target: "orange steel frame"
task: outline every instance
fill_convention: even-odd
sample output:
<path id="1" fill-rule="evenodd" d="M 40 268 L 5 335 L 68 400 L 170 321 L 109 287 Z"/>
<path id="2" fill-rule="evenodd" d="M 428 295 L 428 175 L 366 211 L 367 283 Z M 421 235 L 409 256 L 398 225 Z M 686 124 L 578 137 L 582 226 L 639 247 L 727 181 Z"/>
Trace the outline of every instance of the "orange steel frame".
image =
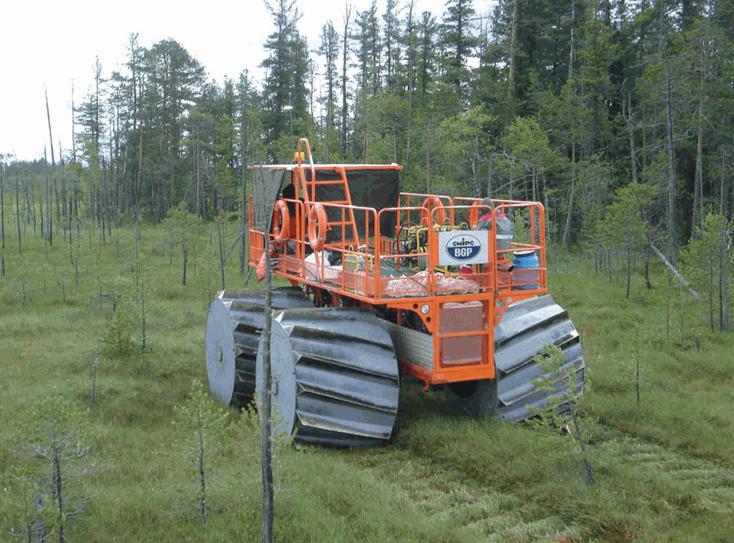
<path id="1" fill-rule="evenodd" d="M 284 200 L 295 207 L 295 216 L 291 217 L 287 243 L 277 244 L 271 232 L 273 273 L 288 280 L 294 285 L 302 285 L 313 294 L 318 306 L 327 291 L 333 306 L 356 306 L 375 311 L 380 307 L 395 310 L 395 324 L 402 325 L 406 312 L 416 313 L 433 339 L 433 363 L 430 369 L 410 360 L 400 359 L 403 369 L 423 382 L 424 388 L 447 383 L 494 378 L 494 330 L 506 308 L 512 303 L 547 292 L 545 229 L 545 217 L 542 203 L 492 199 L 493 207 L 481 206 L 479 198 L 409 193 L 400 193 L 398 206 L 379 210 L 372 208 L 352 205 L 348 190 L 345 196 L 346 203 L 318 202 L 326 208 L 330 217 L 336 216 L 341 220 L 328 222 L 336 225 L 341 233 L 339 240 L 325 243 L 324 248 L 342 254 L 342 270 L 337 277 L 328 278 L 329 268 L 321 251 L 321 261 L 312 266 L 306 265 L 306 216 L 316 202 L 316 189 L 319 171 L 337 172 L 346 180 L 349 170 L 403 170 L 400 165 L 313 164 L 309 142 L 304 139 L 299 141 L 295 164 L 258 166 L 253 168 L 280 169 L 290 171 L 296 197 Z M 528 210 L 529 243 L 513 242 L 510 249 L 498 249 L 495 236 L 489 234 L 489 264 L 472 266 L 470 275 L 446 271 L 446 276 L 472 279 L 479 285 L 479 292 L 463 293 L 442 293 L 436 281 L 439 255 L 438 247 L 439 229 L 458 229 L 473 209 L 480 215 L 491 213 L 491 233 L 497 231 L 496 219 L 499 211 Z M 387 293 L 389 283 L 402 278 L 383 277 L 380 262 L 400 260 L 425 258 L 427 296 L 395 296 Z M 482 302 L 484 319 L 475 329 L 456 332 L 442 332 L 441 308 L 446 302 L 461 303 L 475 301 Z M 444 338 L 482 336 L 482 359 L 464 364 L 444 364 L 442 347 Z M 532 270 L 535 276 L 530 286 L 513 282 L 512 273 L 500 270 L 511 262 L 513 251 L 534 250 L 539 257 L 539 268 Z M 421 224 L 421 220 L 428 233 L 428 250 L 422 253 L 400 254 L 398 237 L 401 229 Z M 254 227 L 254 212 L 251 200 L 248 207 L 249 265 L 255 267 L 263 256 L 264 233 Z M 389 212 L 396 215 L 396 230 L 394 238 L 380 233 L 380 218 Z M 446 218 L 442 225 L 436 221 L 440 208 L 427 209 L 420 204 L 429 196 L 441 200 Z M 345 261 L 362 262 L 363 271 L 344 271 Z M 364 216 L 364 231 L 358 233 L 355 226 L 355 216 Z M 311 177 L 316 183 L 306 180 L 307 170 Z M 355 237 L 362 246 L 355 248 Z M 327 184 L 337 184 L 332 178 Z M 307 155 L 308 163 L 302 161 Z"/>

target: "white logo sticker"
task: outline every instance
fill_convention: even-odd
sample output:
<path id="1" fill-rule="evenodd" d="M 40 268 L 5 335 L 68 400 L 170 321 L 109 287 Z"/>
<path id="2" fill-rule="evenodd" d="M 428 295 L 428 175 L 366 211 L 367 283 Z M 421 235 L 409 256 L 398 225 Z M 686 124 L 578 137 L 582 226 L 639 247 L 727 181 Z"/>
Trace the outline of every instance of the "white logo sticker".
<path id="1" fill-rule="evenodd" d="M 484 230 L 461 230 L 459 231 L 445 231 L 439 232 L 439 265 L 457 265 L 486 264 L 488 261 L 488 231 Z"/>

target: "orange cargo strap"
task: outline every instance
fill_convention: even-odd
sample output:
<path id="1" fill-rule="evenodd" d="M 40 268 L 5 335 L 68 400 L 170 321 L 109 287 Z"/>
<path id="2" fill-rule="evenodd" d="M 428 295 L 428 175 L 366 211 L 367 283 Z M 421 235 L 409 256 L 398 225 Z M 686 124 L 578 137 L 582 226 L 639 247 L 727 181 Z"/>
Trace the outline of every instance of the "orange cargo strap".
<path id="1" fill-rule="evenodd" d="M 280 199 L 275 202 L 275 210 L 273 220 L 273 227 L 272 232 L 276 243 L 281 244 L 289 237 L 290 231 L 290 217 L 287 204 L 284 200 Z"/>
<path id="2" fill-rule="evenodd" d="M 444 222 L 446 218 L 446 214 L 445 209 L 441 201 L 438 197 L 434 196 L 429 196 L 423 201 L 422 207 L 427 210 L 430 215 L 433 209 L 437 209 L 436 222 L 440 224 Z"/>
<path id="3" fill-rule="evenodd" d="M 327 216 L 323 205 L 315 202 L 309 211 L 308 216 L 308 237 L 310 245 L 314 252 L 318 252 L 322 250 L 324 245 L 327 227 Z"/>

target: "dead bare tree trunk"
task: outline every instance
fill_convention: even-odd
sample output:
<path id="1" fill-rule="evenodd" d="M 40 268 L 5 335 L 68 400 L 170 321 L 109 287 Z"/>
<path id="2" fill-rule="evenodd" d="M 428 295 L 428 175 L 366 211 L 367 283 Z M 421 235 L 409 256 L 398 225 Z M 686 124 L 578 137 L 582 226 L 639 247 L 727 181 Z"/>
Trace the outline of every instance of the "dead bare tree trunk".
<path id="1" fill-rule="evenodd" d="M 511 24 L 510 55 L 510 62 L 508 78 L 508 97 L 513 99 L 517 65 L 517 32 L 519 13 L 519 0 L 513 0 L 513 4 Z"/>
<path id="2" fill-rule="evenodd" d="M 720 330 L 724 331 L 729 329 L 729 313 L 728 290 L 729 286 L 728 279 L 732 240 L 728 230 L 727 211 L 728 187 L 725 180 L 724 165 L 724 153 L 722 149 L 721 165 L 720 190 L 720 212 L 722 216 L 722 232 L 720 244 L 719 266 L 720 268 L 719 278 Z"/>
<path id="3" fill-rule="evenodd" d="M 697 301 L 701 300 L 700 294 L 691 286 L 689 282 L 673 265 L 653 243 L 648 244 L 675 278 L 677 279 L 681 286 L 686 288 Z"/>
<path id="4" fill-rule="evenodd" d="M 136 302 L 139 308 L 141 339 L 141 354 L 145 353 L 147 345 L 147 327 L 146 298 L 147 294 L 145 286 L 146 280 L 142 263 L 143 259 L 141 253 L 141 241 L 142 237 L 140 227 L 140 219 L 138 214 L 135 238 L 135 261 L 133 269 L 133 276 L 135 291 Z"/>
<path id="5" fill-rule="evenodd" d="M 75 271 L 75 284 L 78 289 L 79 285 L 79 263 L 81 251 L 81 243 L 80 238 L 81 226 L 81 222 L 77 216 L 76 221 L 76 228 L 77 232 L 76 243 L 74 247 L 73 255 L 73 259 Z"/>
<path id="6" fill-rule="evenodd" d="M 66 176 L 62 171 L 61 184 L 61 203 L 63 211 L 63 227 L 64 241 L 66 241 L 66 236 L 69 235 L 68 240 L 71 244 L 71 233 L 70 210 L 68 204 L 66 181 Z"/>
<path id="7" fill-rule="evenodd" d="M 719 323 L 719 327 L 721 331 L 725 331 L 729 330 L 729 321 L 728 280 L 728 262 L 726 262 L 730 248 L 726 251 L 722 251 L 720 258 L 719 291 L 719 302 L 720 306 Z"/>
<path id="8" fill-rule="evenodd" d="M 682 284 L 679 288 L 679 299 L 680 303 L 679 318 L 679 330 L 681 342 L 685 340 L 685 306 L 686 308 L 685 299 L 685 295 Z"/>
<path id="9" fill-rule="evenodd" d="M 671 317 L 671 295 L 672 279 L 672 275 L 668 275 L 666 285 L 666 336 L 669 341 L 670 339 Z"/>
<path id="10" fill-rule="evenodd" d="M 62 210 L 60 202 L 58 182 L 56 174 L 56 170 L 54 168 L 52 179 L 52 185 L 54 196 L 54 200 L 55 216 L 57 222 L 62 220 L 61 211 Z M 61 158 L 62 151 L 61 147 L 61 143 L 59 142 L 60 165 L 63 166 L 63 162 Z"/>
<path id="11" fill-rule="evenodd" d="M 714 293 L 715 289 L 714 285 L 715 265 L 711 259 L 707 259 L 708 275 L 708 299 L 709 307 L 708 312 L 710 329 L 713 333 L 715 329 L 715 315 L 714 307 L 715 303 L 714 301 L 715 297 Z"/>
<path id="12" fill-rule="evenodd" d="M 102 244 L 105 245 L 107 236 L 106 237 L 106 233 L 109 223 L 107 200 L 106 175 L 107 175 L 105 171 L 103 185 L 100 194 L 101 227 L 101 234 Z"/>
<path id="13" fill-rule="evenodd" d="M 727 226 L 727 221 L 723 217 L 722 224 L 722 230 L 720 236 L 719 267 L 718 281 L 719 307 L 719 330 L 724 331 L 729 330 L 729 319 L 728 282 L 730 257 L 731 253 L 731 238 Z"/>
<path id="14" fill-rule="evenodd" d="M 570 47 L 569 56 L 569 70 L 568 77 L 569 83 L 573 81 L 574 70 L 575 48 L 575 5 L 576 0 L 571 0 L 571 9 L 570 32 L 570 38 L 569 43 Z M 517 8 L 517 1 L 513 1 L 513 22 L 512 20 L 513 27 L 512 31 L 516 33 L 516 20 L 517 14 L 515 11 Z"/>
<path id="15" fill-rule="evenodd" d="M 347 148 L 347 138 L 348 100 L 348 88 L 347 84 L 348 76 L 349 38 L 350 33 L 349 28 L 351 12 L 351 7 L 347 4 L 344 15 L 343 22 L 342 67 L 341 85 L 342 97 L 341 119 L 340 134 L 340 141 L 342 153 L 345 156 Z"/>
<path id="16" fill-rule="evenodd" d="M 40 224 L 41 236 L 44 241 L 44 247 L 47 247 L 48 243 L 48 239 L 46 233 L 46 224 L 44 208 L 44 199 L 41 193 L 41 189 L 39 186 L 39 199 L 40 203 L 39 206 L 40 220 Z M 34 221 L 34 227 L 36 226 Z"/>
<path id="17" fill-rule="evenodd" d="M 92 363 L 91 374 L 92 383 L 91 384 L 91 404 L 93 408 L 96 403 L 96 387 L 97 369 L 99 365 L 100 355 L 99 342 L 97 342 L 96 347 L 96 352 L 95 357 Z"/>
<path id="18" fill-rule="evenodd" d="M 188 245 L 185 240 L 182 244 L 183 258 L 182 281 L 182 285 L 185 286 L 186 284 L 187 273 L 188 255 Z"/>
<path id="19" fill-rule="evenodd" d="M 50 196 L 49 176 L 46 152 L 44 147 L 44 167 L 45 189 L 44 197 L 45 203 L 45 212 L 42 216 L 42 233 L 45 243 L 50 244 L 52 238 L 51 221 L 51 216 L 52 214 Z M 43 202 L 41 206 L 43 210 Z"/>
<path id="20" fill-rule="evenodd" d="M 575 133 L 572 137 L 571 147 L 572 153 L 571 176 L 571 185 L 569 193 L 568 206 L 564 228 L 562 241 L 567 247 L 570 243 L 570 234 L 572 219 L 576 178 L 576 140 Z"/>
<path id="21" fill-rule="evenodd" d="M 36 233 L 36 224 L 35 205 L 35 201 L 30 201 L 33 196 L 30 192 L 29 183 L 28 178 L 25 178 L 24 183 L 25 209 L 25 215 L 24 234 L 25 232 L 25 227 L 32 219 L 32 223 L 34 234 Z"/>
<path id="22" fill-rule="evenodd" d="M 247 224 L 246 215 L 247 210 L 246 193 L 246 182 L 243 171 L 242 188 L 242 198 L 240 208 L 240 233 L 241 237 L 239 245 L 239 264 L 240 266 L 239 271 L 240 275 L 244 275 L 246 264 L 246 256 L 247 252 L 246 241 L 247 236 L 246 235 Z"/>
<path id="23" fill-rule="evenodd" d="M 71 137 L 72 151 L 71 162 L 75 164 L 76 160 L 75 123 L 76 118 L 75 113 L 74 85 L 74 83 L 72 79 L 71 90 L 71 120 L 72 132 Z"/>
<path id="24" fill-rule="evenodd" d="M 207 523 L 206 482 L 205 457 L 205 447 L 204 424 L 201 411 L 202 407 L 198 406 L 197 414 L 198 416 L 198 427 L 199 449 L 198 459 L 199 479 L 200 486 L 199 493 L 199 511 L 203 525 Z"/>
<path id="25" fill-rule="evenodd" d="M 201 198 L 202 200 L 201 187 L 201 177 L 200 160 L 198 138 L 198 132 L 196 128 L 194 130 L 194 148 L 193 152 L 194 156 L 194 165 L 195 187 L 196 213 L 199 217 L 203 216 Z"/>
<path id="26" fill-rule="evenodd" d="M 696 238 L 698 234 L 698 227 L 702 227 L 704 215 L 703 204 L 703 139 L 704 121 L 703 117 L 704 113 L 704 82 L 705 78 L 704 55 L 704 47 L 702 38 L 699 42 L 700 49 L 699 54 L 699 77 L 697 123 L 697 145 L 695 169 L 694 182 L 694 195 L 691 225 L 691 237 Z"/>
<path id="27" fill-rule="evenodd" d="M 241 132 L 241 191 L 240 214 L 240 221 L 241 241 L 239 245 L 239 272 L 242 276 L 245 271 L 246 249 L 246 239 L 245 232 L 247 225 L 246 217 L 245 217 L 247 209 L 246 190 L 246 154 L 245 150 L 246 140 L 246 136 L 244 132 L 244 125 L 245 121 L 243 120 L 243 126 Z M 244 107 L 242 113 L 244 119 L 245 113 Z"/>
<path id="28" fill-rule="evenodd" d="M 479 185 L 477 173 L 477 167 L 478 155 L 476 154 L 471 157 L 470 162 L 474 187 L 474 192 L 476 197 L 481 197 L 481 189 Z"/>
<path id="29" fill-rule="evenodd" d="M 668 238 L 667 249 L 667 258 L 671 263 L 675 259 L 677 243 L 676 222 L 676 177 L 674 161 L 673 125 L 672 114 L 672 87 L 669 61 L 664 54 L 664 41 L 665 37 L 664 24 L 664 2 L 658 0 L 659 19 L 658 24 L 658 56 L 664 67 L 664 72 L 666 123 L 667 184 L 667 234 Z"/>
<path id="30" fill-rule="evenodd" d="M 49 180 L 47 175 L 46 183 L 47 199 L 47 210 L 48 232 L 48 241 L 50 245 L 53 245 L 53 224 L 52 215 L 53 215 L 50 204 Z M 47 91 L 45 91 L 45 99 L 49 136 L 49 140 L 52 165 L 52 175 L 54 174 L 55 166 L 55 160 L 54 149 L 51 125 Z"/>
<path id="31" fill-rule="evenodd" d="M 566 217 L 562 237 L 562 243 L 568 247 L 570 245 L 571 233 L 570 235 L 571 228 L 574 200 L 576 177 L 576 134 L 574 125 L 571 136 L 571 185 L 568 198 L 568 204 Z M 568 79 L 570 84 L 573 85 L 574 64 L 575 52 L 575 42 L 574 38 L 575 34 L 575 0 L 571 0 L 571 18 L 570 41 L 569 66 L 569 74 Z"/>
<path id="32" fill-rule="evenodd" d="M 139 222 L 140 210 L 140 201 L 142 197 L 142 178 L 143 156 L 143 119 L 141 115 L 140 119 L 138 139 L 138 165 L 136 175 L 136 186 L 135 205 L 136 211 L 135 211 L 137 219 Z"/>
<path id="33" fill-rule="evenodd" d="M 626 115 L 624 109 L 624 100 L 623 103 L 623 117 L 625 118 L 628 130 L 628 135 L 630 151 L 630 156 L 632 179 L 633 183 L 638 183 L 639 176 L 638 175 L 638 167 L 636 155 L 636 151 L 634 131 L 634 119 L 632 111 L 631 92 L 628 92 L 627 100 Z"/>
<path id="34" fill-rule="evenodd" d="M 52 160 L 52 166 L 55 166 L 55 159 L 53 145 L 53 139 L 51 126 L 50 115 L 50 111 L 49 107 L 47 90 L 45 90 L 45 104 L 46 108 L 48 129 L 49 135 L 49 139 L 50 149 Z"/>
<path id="35" fill-rule="evenodd" d="M 5 249 L 6 245 L 5 240 L 5 231 L 4 208 L 4 184 L 3 167 L 4 166 L 0 165 L 0 235 L 2 242 L 2 249 Z"/>
<path id="36" fill-rule="evenodd" d="M 30 446 L 33 456 L 49 464 L 51 477 L 47 484 L 51 494 L 49 514 L 53 512 L 55 517 L 54 536 L 59 543 L 66 542 L 66 527 L 73 517 L 82 511 L 74 508 L 74 501 L 81 505 L 80 498 L 70 491 L 70 482 L 96 470 L 94 464 L 88 457 L 90 450 L 85 443 L 85 437 L 78 427 L 73 427 L 83 416 L 81 412 L 74 412 L 74 407 L 56 404 L 48 415 L 47 426 L 43 434 L 36 437 Z M 51 534 L 45 537 L 40 532 L 46 531 L 39 517 L 38 529 L 33 532 L 40 537 L 36 541 L 49 541 Z"/>
<path id="37" fill-rule="evenodd" d="M 403 175 L 407 176 L 408 170 L 407 166 L 410 162 L 411 152 L 414 105 L 415 81 L 416 83 L 415 70 L 415 60 L 416 50 L 414 38 L 414 21 L 413 16 L 415 4 L 415 0 L 409 0 L 407 4 L 406 29 L 406 34 L 408 39 L 407 66 L 409 71 L 407 84 L 408 100 L 408 106 L 407 125 L 405 129 L 405 147 L 404 164 L 406 165 Z"/>
<path id="38" fill-rule="evenodd" d="M 639 410 L 640 405 L 640 367 L 639 344 L 639 327 L 636 332 L 635 342 L 636 374 L 635 384 L 636 394 L 636 403 Z"/>
<path id="39" fill-rule="evenodd" d="M 266 233 L 264 246 L 265 262 L 265 287 L 266 291 L 265 310 L 265 320 L 263 334 L 263 376 L 264 382 L 262 403 L 261 426 L 261 465 L 263 509 L 261 536 L 261 543 L 271 543 L 273 527 L 273 488 L 271 428 L 272 418 L 271 393 L 271 354 L 272 300 L 272 270 L 270 256 L 270 242 L 269 237 Z"/>
<path id="40" fill-rule="evenodd" d="M 224 290 L 225 288 L 225 272 L 224 268 L 225 264 L 225 257 L 223 241 L 222 228 L 222 223 L 221 214 L 217 218 L 217 229 L 218 239 L 219 257 L 220 279 L 221 289 Z"/>
<path id="41" fill-rule="evenodd" d="M 721 171 L 719 179 L 719 213 L 726 219 L 729 214 L 728 206 L 729 198 L 729 185 L 726 181 L 726 178 L 724 173 L 725 169 L 725 157 L 723 149 L 721 152 Z"/>
<path id="42" fill-rule="evenodd" d="M 630 295 L 631 283 L 631 270 L 632 252 L 630 247 L 627 247 L 626 252 L 626 258 L 627 262 L 626 271 L 626 290 L 625 299 L 629 299 Z"/>
<path id="43" fill-rule="evenodd" d="M 60 452 L 54 444 L 52 462 L 53 470 L 54 497 L 57 507 L 57 525 L 58 539 L 59 543 L 63 543 L 66 541 L 64 533 L 64 521 L 66 516 L 64 508 L 63 479 L 61 471 L 61 465 Z"/>
<path id="44" fill-rule="evenodd" d="M 668 258 L 673 262 L 677 244 L 675 208 L 676 200 L 676 177 L 674 161 L 673 134 L 672 108 L 671 97 L 672 90 L 671 79 L 668 64 L 666 60 L 665 69 L 666 93 L 666 141 L 667 163 L 668 187 L 667 210 Z"/>
<path id="45" fill-rule="evenodd" d="M 77 222 L 77 230 L 78 232 L 79 210 L 79 189 L 78 184 L 79 180 L 79 176 L 78 174 L 74 176 L 72 201 L 71 203 L 72 209 L 72 213 Z M 70 245 L 72 235 L 70 232 Z"/>
<path id="46" fill-rule="evenodd" d="M 493 190 L 493 157 L 491 153 L 488 159 L 487 183 L 487 189 L 486 196 L 491 198 Z"/>
<path id="47" fill-rule="evenodd" d="M 18 247 L 19 255 L 22 255 L 22 238 L 21 231 L 20 208 L 19 203 L 20 189 L 19 176 L 16 172 L 16 221 L 17 225 Z"/>

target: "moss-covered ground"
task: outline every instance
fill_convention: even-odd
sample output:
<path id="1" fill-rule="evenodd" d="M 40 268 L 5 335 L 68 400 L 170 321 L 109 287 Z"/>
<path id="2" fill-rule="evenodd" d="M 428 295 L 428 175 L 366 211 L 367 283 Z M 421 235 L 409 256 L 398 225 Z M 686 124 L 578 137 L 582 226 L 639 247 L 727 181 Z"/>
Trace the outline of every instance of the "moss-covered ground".
<path id="1" fill-rule="evenodd" d="M 677 288 L 670 291 L 659 270 L 654 270 L 650 291 L 636 275 L 630 300 L 625 300 L 623 280 L 611 281 L 580 255 L 557 253 L 552 260 L 551 293 L 568 309 L 583 338 L 589 386 L 578 406 L 581 441 L 543 424 L 511 424 L 465 418 L 448 412 L 441 396 L 406 384 L 401 392 L 401 412 L 392 444 L 381 448 L 342 450 L 280 446 L 276 452 L 276 541 L 498 541 L 734 541 L 734 335 L 706 332 L 703 308 L 679 300 Z M 73 541 L 256 541 L 260 534 L 259 430 L 253 414 L 229 412 L 221 429 L 208 435 L 208 522 L 204 525 L 196 512 L 197 472 L 187 452 L 195 442 L 176 408 L 189 402 L 194 381 L 206 381 L 203 350 L 207 304 L 220 285 L 215 228 L 190 253 L 187 286 L 181 284 L 181 249 L 170 250 L 164 230 L 145 226 L 138 244 L 146 312 L 146 351 L 140 353 L 140 290 L 135 287 L 135 229 L 114 230 L 103 245 L 98 231 L 82 230 L 71 246 L 58 235 L 51 248 L 29 232 L 21 256 L 9 234 L 5 251 L 5 275 L 0 278 L 0 540 L 13 539 L 10 529 L 20 529 L 33 508 L 26 498 L 42 494 L 38 483 L 49 479 L 50 465 L 34 456 L 32 446 L 50 439 L 38 418 L 49 398 L 58 398 L 79 412 L 79 437 L 92 449 L 76 463 L 68 485 L 69 505 L 79 512 L 65 519 L 66 535 Z M 241 286 L 236 248 L 225 270 L 227 286 Z M 97 369 L 95 404 L 91 403 L 91 371 L 98 341 L 102 352 Z M 121 351 L 114 341 L 114 326 L 132 338 Z M 583 459 L 593 468 L 594 484 L 589 486 Z M 55 516 L 44 518 L 47 531 L 55 531 Z M 227 251 L 236 225 L 225 232 Z M 113 320 L 113 305 L 125 315 Z M 638 360 L 640 403 L 636 394 Z M 73 261 L 79 262 L 78 283 Z"/>

